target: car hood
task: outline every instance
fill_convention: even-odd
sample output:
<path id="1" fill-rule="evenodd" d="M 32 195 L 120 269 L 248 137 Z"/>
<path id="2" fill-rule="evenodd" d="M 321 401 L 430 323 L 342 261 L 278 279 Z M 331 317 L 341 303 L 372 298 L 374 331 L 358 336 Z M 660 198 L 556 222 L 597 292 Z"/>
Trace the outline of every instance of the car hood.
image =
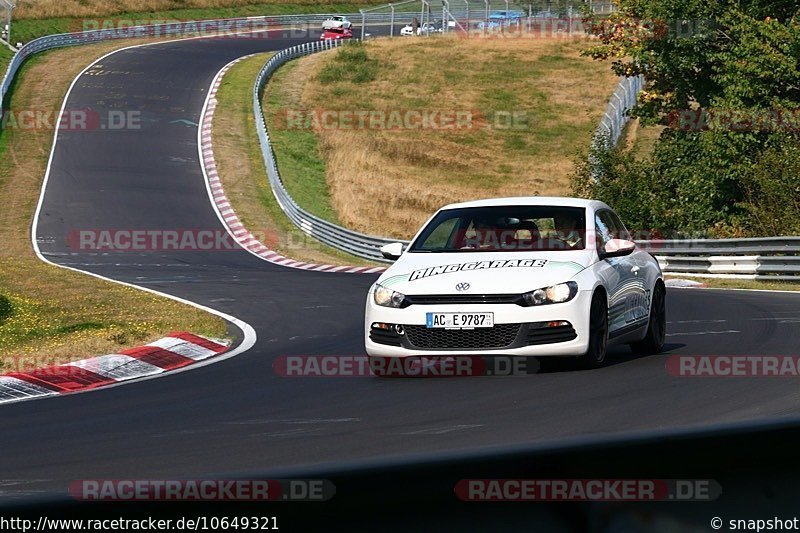
<path id="1" fill-rule="evenodd" d="M 557 252 L 527 253 L 490 252 L 472 253 L 406 253 L 379 278 L 378 283 L 402 293 L 410 295 L 445 294 L 503 294 L 520 293 L 568 281 L 592 262 L 592 254 L 586 251 L 559 251 Z"/>

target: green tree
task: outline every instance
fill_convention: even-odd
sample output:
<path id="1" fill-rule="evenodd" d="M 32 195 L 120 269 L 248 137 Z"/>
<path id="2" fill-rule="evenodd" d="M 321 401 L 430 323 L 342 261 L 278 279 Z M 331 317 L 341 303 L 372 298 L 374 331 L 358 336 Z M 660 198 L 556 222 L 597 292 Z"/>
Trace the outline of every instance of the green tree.
<path id="1" fill-rule="evenodd" d="M 590 31 L 598 38 L 584 53 L 598 60 L 610 60 L 612 70 L 620 75 L 644 75 L 648 82 L 633 113 L 645 123 L 667 125 L 650 158 L 642 163 L 618 149 L 607 156 L 592 155 L 593 168 L 578 164 L 575 192 L 621 203 L 623 215 L 655 229 L 693 232 L 708 231 L 719 236 L 758 234 L 776 230 L 775 225 L 751 223 L 754 219 L 769 220 L 769 214 L 757 212 L 779 203 L 799 214 L 784 193 L 786 187 L 770 187 L 767 166 L 781 161 L 782 169 L 774 169 L 789 182 L 800 180 L 785 173 L 800 155 L 799 151 L 786 148 L 797 143 L 800 124 L 800 8 L 796 1 L 672 0 L 619 0 L 619 12 L 607 18 L 590 16 Z M 629 202 L 619 195 L 622 190 L 642 201 L 651 200 L 644 206 Z M 632 193 L 631 187 L 648 187 L 639 193 Z"/>
<path id="2" fill-rule="evenodd" d="M 608 17 L 598 15 L 588 17 L 590 32 L 597 37 L 597 43 L 587 49 L 584 53 L 596 59 L 612 61 L 611 69 L 620 76 L 645 75 L 648 85 L 636 114 L 644 119 L 663 120 L 670 112 L 684 110 L 696 104 L 703 108 L 714 106 L 760 107 L 764 108 L 800 102 L 800 12 L 799 3 L 786 1 L 682 0 L 618 0 L 619 11 Z"/>

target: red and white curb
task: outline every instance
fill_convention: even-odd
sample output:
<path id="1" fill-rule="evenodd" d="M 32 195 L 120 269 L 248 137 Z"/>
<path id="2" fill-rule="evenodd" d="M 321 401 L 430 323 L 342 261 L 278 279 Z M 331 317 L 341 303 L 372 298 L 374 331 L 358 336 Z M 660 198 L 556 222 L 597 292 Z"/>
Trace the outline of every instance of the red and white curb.
<path id="1" fill-rule="evenodd" d="M 213 114 L 217 105 L 216 94 L 224 76 L 230 67 L 249 56 L 245 56 L 229 63 L 219 71 L 212 82 L 203 110 L 200 121 L 198 145 L 204 174 L 207 182 L 209 194 L 219 217 L 231 235 L 242 248 L 262 259 L 278 265 L 305 270 L 341 273 L 357 273 L 370 274 L 384 272 L 387 267 L 361 267 L 308 263 L 291 259 L 276 252 L 260 241 L 243 225 L 226 196 L 219 176 L 213 152 L 212 135 Z"/>
<path id="2" fill-rule="evenodd" d="M 0 404 L 47 396 L 76 392 L 110 385 L 121 382 L 169 372 L 221 354 L 230 348 L 226 341 L 214 340 L 184 332 L 177 332 L 149 344 L 102 356 L 32 370 L 16 371 L 0 375 Z"/>

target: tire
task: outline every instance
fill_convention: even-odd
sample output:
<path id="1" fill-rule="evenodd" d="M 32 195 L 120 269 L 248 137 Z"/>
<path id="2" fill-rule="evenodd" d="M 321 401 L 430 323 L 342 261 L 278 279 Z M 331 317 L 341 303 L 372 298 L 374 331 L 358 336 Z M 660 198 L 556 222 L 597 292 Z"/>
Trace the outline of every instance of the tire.
<path id="1" fill-rule="evenodd" d="M 666 291 L 662 282 L 657 281 L 653 294 L 650 316 L 646 335 L 644 339 L 630 344 L 631 351 L 638 355 L 649 355 L 661 353 L 664 347 L 666 331 Z"/>
<path id="2" fill-rule="evenodd" d="M 608 344 L 608 311 L 606 297 L 600 292 L 596 292 L 593 297 L 590 310 L 589 325 L 589 344 L 586 353 L 578 357 L 579 365 L 583 368 L 600 368 L 605 362 Z"/>

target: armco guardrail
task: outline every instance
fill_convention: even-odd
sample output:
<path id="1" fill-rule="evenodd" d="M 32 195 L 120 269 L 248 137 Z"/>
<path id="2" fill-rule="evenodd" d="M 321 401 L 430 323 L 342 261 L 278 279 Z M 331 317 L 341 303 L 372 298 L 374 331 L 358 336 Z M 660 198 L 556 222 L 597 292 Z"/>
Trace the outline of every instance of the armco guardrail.
<path id="1" fill-rule="evenodd" d="M 367 235 L 352 231 L 322 219 L 306 211 L 296 204 L 282 183 L 268 133 L 260 100 L 261 93 L 270 76 L 283 64 L 293 59 L 313 53 L 338 47 L 342 41 L 327 40 L 309 43 L 292 47 L 277 53 L 269 59 L 259 73 L 254 85 L 253 96 L 253 106 L 256 126 L 269 181 L 276 200 L 288 218 L 303 232 L 332 247 L 372 261 L 387 262 L 380 254 L 379 248 L 387 243 L 400 242 L 396 239 L 389 239 Z"/>
<path id="2" fill-rule="evenodd" d="M 800 253 L 800 237 L 739 238 L 727 239 L 690 239 L 668 240 L 647 240 L 637 241 L 640 246 L 654 254 L 661 254 L 691 256 L 730 255 L 794 255 Z"/>
<path id="3" fill-rule="evenodd" d="M 593 139 L 593 144 L 608 147 L 616 145 L 626 124 L 630 118 L 629 112 L 637 103 L 638 95 L 644 84 L 644 76 L 626 77 L 621 79 L 610 100 L 598 126 Z"/>
<path id="4" fill-rule="evenodd" d="M 800 237 L 772 237 L 768 238 L 662 240 L 639 241 L 638 244 L 657 258 L 664 272 L 693 274 L 714 277 L 744 278 L 760 280 L 800 281 Z"/>

